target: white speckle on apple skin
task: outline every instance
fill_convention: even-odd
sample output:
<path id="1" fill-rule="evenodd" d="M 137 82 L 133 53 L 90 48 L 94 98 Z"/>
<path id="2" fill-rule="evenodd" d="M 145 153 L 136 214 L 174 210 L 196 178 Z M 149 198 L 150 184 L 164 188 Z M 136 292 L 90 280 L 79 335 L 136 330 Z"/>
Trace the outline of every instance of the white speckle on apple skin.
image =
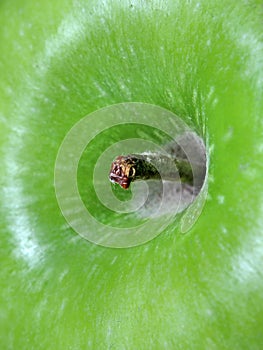
<path id="1" fill-rule="evenodd" d="M 224 204 L 225 198 L 223 195 L 218 195 L 217 198 L 217 200 L 220 205 Z"/>
<path id="2" fill-rule="evenodd" d="M 114 265 L 117 260 L 118 256 L 116 255 L 112 260 L 110 264 L 113 265 Z"/>
<path id="3" fill-rule="evenodd" d="M 224 225 L 222 228 L 222 233 L 224 234 L 228 233 L 228 231 L 226 227 Z"/>
<path id="4" fill-rule="evenodd" d="M 252 238 L 248 238 L 239 251 L 232 259 L 233 272 L 234 276 L 240 284 L 240 287 L 243 288 L 243 286 L 249 284 L 247 283 L 255 284 L 255 288 L 258 288 L 257 283 L 257 277 L 261 272 L 260 268 L 262 264 L 263 253 L 262 252 L 262 237 L 261 233 L 258 235 L 256 235 Z"/>
<path id="5" fill-rule="evenodd" d="M 223 139 L 225 142 L 231 140 L 233 136 L 234 131 L 233 127 L 230 126 L 227 131 L 223 137 Z"/>
<path id="6" fill-rule="evenodd" d="M 60 283 L 64 280 L 65 276 L 69 273 L 69 269 L 66 269 L 62 271 L 59 276 L 58 280 Z"/>

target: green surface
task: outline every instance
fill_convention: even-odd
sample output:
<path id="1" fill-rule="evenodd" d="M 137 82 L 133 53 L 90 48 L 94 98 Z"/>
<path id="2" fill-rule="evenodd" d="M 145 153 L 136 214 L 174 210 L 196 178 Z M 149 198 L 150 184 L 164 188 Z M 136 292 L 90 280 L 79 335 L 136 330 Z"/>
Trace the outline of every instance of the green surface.
<path id="1" fill-rule="evenodd" d="M 0 1 L 0 62 L 1 212 L 0 349 L 263 349 L 263 293 L 262 264 L 263 260 L 262 213 L 262 145 L 263 75 L 262 6 L 260 1 L 98 1 Z M 209 195 L 204 211 L 191 232 L 185 235 L 171 228 L 147 244 L 131 249 L 108 249 L 94 245 L 80 238 L 66 223 L 58 207 L 53 186 L 54 165 L 58 148 L 68 130 L 85 115 L 107 105 L 126 101 L 138 101 L 159 105 L 173 111 L 208 138 L 210 156 Z"/>

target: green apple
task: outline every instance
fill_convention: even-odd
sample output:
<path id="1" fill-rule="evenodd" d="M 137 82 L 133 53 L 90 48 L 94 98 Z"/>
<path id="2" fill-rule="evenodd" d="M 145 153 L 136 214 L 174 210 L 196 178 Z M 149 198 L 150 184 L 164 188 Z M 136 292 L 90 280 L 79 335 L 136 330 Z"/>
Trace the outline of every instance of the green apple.
<path id="1" fill-rule="evenodd" d="M 56 0 L 52 2 L 12 1 L 2 0 L 0 7 L 0 57 L 1 183 L 1 274 L 0 345 L 2 349 L 256 349 L 263 348 L 263 292 L 262 265 L 263 261 L 262 216 L 262 114 L 263 104 L 262 94 L 263 76 L 262 5 L 260 1 L 125 1 L 73 1 Z M 54 165 L 61 142 L 72 126 L 84 116 L 103 107 L 117 103 L 136 101 L 154 104 L 174 112 L 207 139 L 210 160 L 209 175 L 209 195 L 200 218 L 189 233 L 182 235 L 177 227 L 170 226 L 156 238 L 144 245 L 129 249 L 113 249 L 97 246 L 81 238 L 66 222 L 59 209 L 54 190 Z M 110 133 L 103 138 L 109 142 Z"/>

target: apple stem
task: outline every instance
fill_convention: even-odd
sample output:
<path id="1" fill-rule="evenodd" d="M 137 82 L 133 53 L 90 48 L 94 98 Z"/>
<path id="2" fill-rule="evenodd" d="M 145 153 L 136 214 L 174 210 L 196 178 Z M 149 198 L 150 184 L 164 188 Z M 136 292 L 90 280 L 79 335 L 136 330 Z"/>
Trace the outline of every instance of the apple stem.
<path id="1" fill-rule="evenodd" d="M 179 181 L 178 174 L 181 181 L 190 185 L 193 185 L 193 174 L 191 165 L 188 160 L 176 158 L 171 156 L 155 153 L 143 153 L 141 154 L 133 154 L 125 156 L 119 156 L 113 161 L 109 175 L 110 182 L 118 183 L 122 188 L 127 189 L 129 188 L 131 182 L 139 180 L 159 179 L 173 181 Z"/>

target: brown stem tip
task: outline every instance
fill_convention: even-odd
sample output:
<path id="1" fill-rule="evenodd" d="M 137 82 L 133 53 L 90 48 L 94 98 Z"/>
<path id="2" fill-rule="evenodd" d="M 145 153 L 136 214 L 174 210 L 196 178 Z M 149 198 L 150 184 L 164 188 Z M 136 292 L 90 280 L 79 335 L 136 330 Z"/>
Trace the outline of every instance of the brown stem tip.
<path id="1" fill-rule="evenodd" d="M 118 183 L 122 188 L 127 189 L 128 189 L 132 180 L 133 175 L 135 174 L 135 170 L 134 168 L 135 164 L 130 156 L 118 156 L 112 164 L 109 176 L 110 181 L 116 183 Z"/>

